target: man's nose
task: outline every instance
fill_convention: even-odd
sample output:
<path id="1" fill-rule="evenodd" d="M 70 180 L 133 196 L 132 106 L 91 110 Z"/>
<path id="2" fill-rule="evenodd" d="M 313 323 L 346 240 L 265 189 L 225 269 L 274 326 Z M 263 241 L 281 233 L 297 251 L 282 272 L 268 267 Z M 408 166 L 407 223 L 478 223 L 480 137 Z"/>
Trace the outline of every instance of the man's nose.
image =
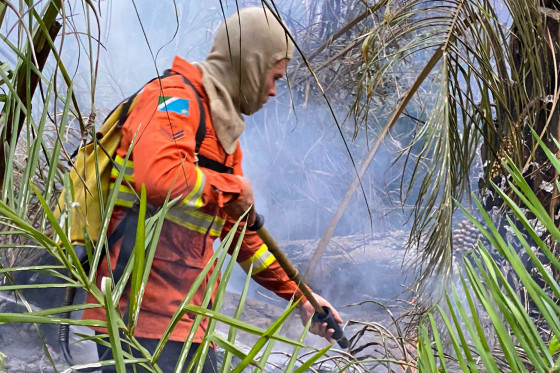
<path id="1" fill-rule="evenodd" d="M 276 96 L 276 87 L 274 86 L 270 89 L 269 94 L 269 96 L 272 97 Z"/>

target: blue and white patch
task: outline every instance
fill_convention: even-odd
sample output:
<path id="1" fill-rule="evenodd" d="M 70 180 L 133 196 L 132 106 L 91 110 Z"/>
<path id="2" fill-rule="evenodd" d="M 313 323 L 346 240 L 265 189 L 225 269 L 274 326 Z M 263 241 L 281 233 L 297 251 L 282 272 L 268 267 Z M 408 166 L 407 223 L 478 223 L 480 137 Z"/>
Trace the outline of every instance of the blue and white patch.
<path id="1" fill-rule="evenodd" d="M 188 116 L 189 114 L 190 100 L 177 97 L 160 96 L 158 102 L 157 111 L 169 112 L 173 112 L 182 115 Z"/>

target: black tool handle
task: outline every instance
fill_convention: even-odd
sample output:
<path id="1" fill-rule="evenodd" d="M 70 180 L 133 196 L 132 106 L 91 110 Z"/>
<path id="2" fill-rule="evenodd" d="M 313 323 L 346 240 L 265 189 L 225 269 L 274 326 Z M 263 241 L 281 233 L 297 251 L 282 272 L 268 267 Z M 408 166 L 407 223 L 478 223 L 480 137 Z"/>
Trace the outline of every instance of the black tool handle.
<path id="1" fill-rule="evenodd" d="M 246 228 L 249 229 L 251 231 L 257 231 L 264 226 L 264 217 L 261 215 L 257 213 L 256 216 L 254 224 Z"/>
<path id="2" fill-rule="evenodd" d="M 347 339 L 344 335 L 342 329 L 338 323 L 335 319 L 330 308 L 326 306 L 323 306 L 324 314 L 320 314 L 317 312 L 314 313 L 313 318 L 313 322 L 327 322 L 327 329 L 334 329 L 334 332 L 331 337 L 336 340 L 339 346 L 344 349 L 348 348 L 349 343 Z"/>
<path id="3" fill-rule="evenodd" d="M 72 356 L 69 347 L 69 337 L 70 325 L 66 324 L 61 324 L 59 327 L 59 342 L 65 359 L 70 366 L 74 365 Z M 73 304 L 76 292 L 76 287 L 67 287 L 66 289 L 64 303 L 63 301 L 62 308 Z M 59 315 L 63 318 L 70 319 L 70 310 Z"/>

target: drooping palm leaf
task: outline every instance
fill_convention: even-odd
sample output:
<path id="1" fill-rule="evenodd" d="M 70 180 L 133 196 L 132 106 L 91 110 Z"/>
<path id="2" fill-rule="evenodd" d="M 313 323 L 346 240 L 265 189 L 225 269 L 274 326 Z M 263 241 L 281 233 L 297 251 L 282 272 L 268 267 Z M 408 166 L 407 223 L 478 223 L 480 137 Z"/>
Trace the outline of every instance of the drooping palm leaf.
<path id="1" fill-rule="evenodd" d="M 419 119 L 404 130 L 411 134 L 402 152 L 405 165 L 401 187 L 401 201 L 413 204 L 412 218 L 411 247 L 423 249 L 417 267 L 423 278 L 436 271 L 448 273 L 451 262 L 451 230 L 455 208 L 453 199 L 461 200 L 470 188 L 470 172 L 478 144 L 478 139 L 482 137 L 487 179 L 499 156 L 503 156 L 505 148 L 513 156 L 517 166 L 528 160 L 524 158 L 523 125 L 534 122 L 543 108 L 539 101 L 547 95 L 549 72 L 542 67 L 546 65 L 545 31 L 537 2 L 529 1 L 507 0 L 502 2 L 486 0 L 427 1 L 413 0 L 404 2 L 394 1 L 387 4 L 384 20 L 369 32 L 362 46 L 365 64 L 353 110 L 355 115 L 367 121 L 374 96 L 398 94 L 399 102 L 381 135 L 384 136 L 389 130 L 404 131 L 393 128 L 405 110 Z M 388 83 L 394 83 L 403 93 L 388 88 Z M 424 102 L 427 112 L 415 105 L 416 101 Z M 531 78 L 531 90 L 525 85 L 527 77 Z M 397 76 L 401 79 L 389 82 L 388 77 Z M 510 48 L 514 41 L 523 48 Z"/>

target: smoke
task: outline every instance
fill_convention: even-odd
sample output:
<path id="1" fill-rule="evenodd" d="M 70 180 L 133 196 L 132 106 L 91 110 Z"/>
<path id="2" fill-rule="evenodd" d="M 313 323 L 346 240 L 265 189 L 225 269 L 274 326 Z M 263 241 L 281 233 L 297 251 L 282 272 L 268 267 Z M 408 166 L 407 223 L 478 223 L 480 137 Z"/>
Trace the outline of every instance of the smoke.
<path id="1" fill-rule="evenodd" d="M 248 128 L 241 139 L 244 156 L 244 171 L 253 183 L 256 195 L 256 207 L 266 218 L 268 228 L 280 239 L 320 238 L 348 186 L 356 174 L 341 136 L 324 101 L 315 90 L 305 99 L 299 95 L 289 95 L 287 84 L 279 88 L 279 97 L 254 116 L 246 118 Z M 120 101 L 137 90 L 146 82 L 170 67 L 174 56 L 178 55 L 192 62 L 203 59 L 210 49 L 214 31 L 223 19 L 220 3 L 180 2 L 126 2 L 115 1 L 102 4 L 100 12 L 100 32 L 102 47 L 100 51 L 94 107 L 101 112 L 96 120 L 99 125 L 108 111 Z M 365 234 L 402 227 L 403 220 L 393 214 L 389 220 L 386 216 L 393 208 L 385 189 L 394 177 L 388 166 L 395 156 L 385 147 L 379 153 L 362 182 L 364 190 L 357 191 L 335 233 L 340 235 Z M 85 36 L 74 34 L 65 37 L 62 57 L 74 74 L 75 90 L 86 116 L 91 108 L 91 68 L 86 53 L 89 49 Z M 290 4 L 278 3 L 279 8 L 297 37 L 310 21 L 293 16 L 306 7 L 303 2 Z M 366 135 L 360 134 L 355 142 L 351 140 L 353 124 L 346 123 L 343 130 L 357 164 L 367 155 Z M 343 120 L 352 101 L 352 96 L 334 102 L 339 120 Z M 87 18 L 77 13 L 73 18 L 73 27 L 77 30 L 87 29 Z M 236 3 L 223 1 L 225 17 L 236 11 Z M 97 27 L 90 13 L 90 30 L 97 37 Z M 241 1 L 238 6 L 261 5 L 261 2 Z M 368 212 L 365 197 L 370 207 Z"/>

